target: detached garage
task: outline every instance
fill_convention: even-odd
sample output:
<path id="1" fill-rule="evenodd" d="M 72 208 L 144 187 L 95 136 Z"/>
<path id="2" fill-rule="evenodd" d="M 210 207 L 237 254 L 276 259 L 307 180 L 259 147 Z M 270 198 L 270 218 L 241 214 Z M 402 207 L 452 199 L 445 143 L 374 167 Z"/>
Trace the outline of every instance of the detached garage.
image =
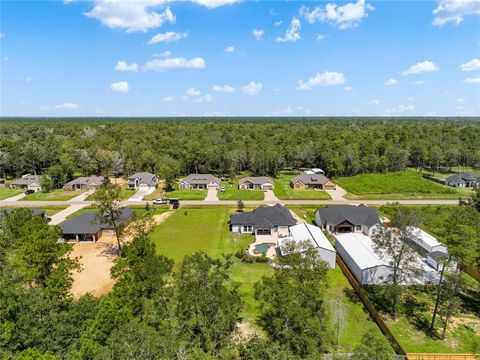
<path id="1" fill-rule="evenodd" d="M 335 235 L 336 240 L 335 247 L 337 252 L 359 283 L 363 285 L 379 285 L 387 283 L 392 273 L 392 268 L 388 265 L 386 259 L 380 259 L 378 255 L 373 251 L 373 244 L 371 239 L 367 236 L 361 233 L 349 233 L 347 234 Z"/>

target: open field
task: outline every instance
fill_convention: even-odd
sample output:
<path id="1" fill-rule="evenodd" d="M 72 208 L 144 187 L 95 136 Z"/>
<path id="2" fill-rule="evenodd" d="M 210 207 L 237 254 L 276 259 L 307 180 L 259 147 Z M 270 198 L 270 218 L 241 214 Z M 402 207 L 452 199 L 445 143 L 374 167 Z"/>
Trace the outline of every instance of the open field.
<path id="1" fill-rule="evenodd" d="M 245 249 L 253 239 L 250 235 L 232 235 L 228 229 L 227 223 L 229 216 L 236 210 L 226 207 L 185 207 L 173 214 L 163 223 L 159 225 L 152 231 L 151 236 L 157 246 L 158 252 L 173 259 L 178 264 L 185 255 L 201 250 L 212 256 L 217 257 L 225 253 L 233 253 L 238 250 Z M 329 272 L 329 286 L 326 299 L 333 305 L 333 301 L 340 298 L 345 310 L 345 325 L 341 333 L 339 350 L 347 352 L 352 350 L 359 342 L 362 335 L 368 331 L 380 331 L 354 293 L 347 280 L 339 268 Z M 232 278 L 240 283 L 240 291 L 244 297 L 245 306 L 242 312 L 243 321 L 255 329 L 256 308 L 253 288 L 253 284 L 263 276 L 271 275 L 274 270 L 267 264 L 247 264 L 235 259 L 232 269 Z"/>
<path id="2" fill-rule="evenodd" d="M 221 200 L 264 200 L 264 194 L 262 190 L 240 190 L 238 187 L 238 181 L 239 180 L 235 179 L 231 181 L 223 181 L 221 186 L 225 187 L 225 192 L 218 191 L 218 198 Z"/>
<path id="3" fill-rule="evenodd" d="M 23 191 L 19 191 L 14 189 L 10 189 L 10 188 L 6 186 L 7 187 L 1 187 L 0 190 L 0 200 L 3 200 L 12 197 L 21 193 Z"/>
<path id="4" fill-rule="evenodd" d="M 85 191 L 79 190 L 70 191 L 62 189 L 56 189 L 46 193 L 39 191 L 26 196 L 21 200 L 32 201 L 67 201 L 77 196 L 81 195 Z"/>
<path id="5" fill-rule="evenodd" d="M 277 178 L 274 178 L 275 185 L 274 190 L 276 197 L 282 200 L 329 200 L 330 198 L 329 194 L 322 190 L 307 189 L 305 190 L 294 190 L 290 185 L 290 180 L 294 177 L 299 174 L 299 172 L 289 171 L 284 171 L 279 174 Z"/>
<path id="6" fill-rule="evenodd" d="M 335 178 L 334 181 L 348 192 L 345 197 L 348 199 L 382 199 L 389 200 L 412 199 L 455 199 L 464 196 L 464 193 L 454 188 L 433 182 L 422 177 L 421 173 L 410 170 L 402 172 L 396 172 L 381 174 L 362 174 L 350 177 L 343 177 Z"/>

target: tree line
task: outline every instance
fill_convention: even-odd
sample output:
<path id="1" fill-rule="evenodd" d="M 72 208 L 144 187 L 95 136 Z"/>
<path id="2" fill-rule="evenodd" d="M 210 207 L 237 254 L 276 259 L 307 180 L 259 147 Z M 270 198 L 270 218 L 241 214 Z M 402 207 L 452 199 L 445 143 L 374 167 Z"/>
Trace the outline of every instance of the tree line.
<path id="1" fill-rule="evenodd" d="M 257 175 L 277 175 L 281 168 L 322 167 L 329 176 L 347 176 L 368 172 L 400 171 L 408 167 L 428 167 L 435 170 L 457 166 L 480 167 L 480 122 L 476 119 L 396 119 L 326 118 L 322 119 L 84 119 L 39 119 L 35 120 L 3 119 L 0 124 L 0 172 L 3 177 L 14 178 L 26 173 L 48 174 L 53 187 L 60 187 L 75 175 L 105 174 L 128 175 L 138 171 L 150 171 L 171 182 L 179 176 L 191 173 L 211 173 L 219 175 L 232 175 L 247 171 Z"/>

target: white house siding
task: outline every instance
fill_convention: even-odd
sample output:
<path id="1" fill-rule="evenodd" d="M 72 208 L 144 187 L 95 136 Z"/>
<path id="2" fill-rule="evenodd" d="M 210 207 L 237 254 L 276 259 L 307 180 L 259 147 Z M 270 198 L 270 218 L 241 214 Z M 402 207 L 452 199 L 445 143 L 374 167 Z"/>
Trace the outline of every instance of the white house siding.
<path id="1" fill-rule="evenodd" d="M 36 183 L 31 183 L 33 184 L 28 185 L 27 189 L 29 190 L 33 190 L 33 191 L 37 192 L 41 190 L 41 185 Z"/>
<path id="2" fill-rule="evenodd" d="M 383 284 L 389 281 L 389 277 L 392 275 L 392 270 L 389 266 L 381 265 L 370 268 L 364 269 L 362 272 L 361 284 L 366 285 L 376 285 Z"/>
<path id="3" fill-rule="evenodd" d="M 354 276 L 361 284 L 362 281 L 362 270 L 353 259 L 349 254 L 343 247 L 340 242 L 336 241 L 335 244 L 335 249 L 345 264 L 346 264 L 350 271 Z"/>
<path id="4" fill-rule="evenodd" d="M 321 248 L 317 248 L 317 252 L 320 258 L 321 259 L 326 262 L 331 269 L 335 268 L 336 260 L 336 252 L 331 251 L 326 249 Z"/>

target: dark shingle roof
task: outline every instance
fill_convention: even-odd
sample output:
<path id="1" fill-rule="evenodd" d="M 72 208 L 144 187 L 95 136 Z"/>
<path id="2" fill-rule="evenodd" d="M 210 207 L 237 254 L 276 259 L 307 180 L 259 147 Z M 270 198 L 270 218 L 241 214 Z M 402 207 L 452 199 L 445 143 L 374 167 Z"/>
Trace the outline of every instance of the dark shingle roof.
<path id="1" fill-rule="evenodd" d="M 381 222 L 379 217 L 375 208 L 366 206 L 362 204 L 358 206 L 344 205 L 332 205 L 317 210 L 321 220 L 321 224 L 332 224 L 337 225 L 346 220 L 347 221 L 354 225 L 365 225 L 369 227 Z"/>
<path id="2" fill-rule="evenodd" d="M 290 180 L 294 184 L 299 181 L 303 182 L 304 184 L 313 185 L 322 184 L 322 185 L 329 181 L 329 180 L 325 175 L 321 174 L 311 174 L 303 173 Z"/>
<path id="3" fill-rule="evenodd" d="M 190 174 L 181 181 L 181 182 L 185 182 L 189 184 L 208 184 L 212 182 L 217 183 L 219 186 L 221 182 L 219 178 L 214 176 L 210 174 Z"/>
<path id="4" fill-rule="evenodd" d="M 78 184 L 82 184 L 88 186 L 97 186 L 101 185 L 105 182 L 105 178 L 101 176 L 90 176 L 86 177 L 79 177 L 70 181 L 65 184 L 65 186 L 70 186 Z"/>
<path id="5" fill-rule="evenodd" d="M 138 172 L 128 177 L 129 182 L 132 182 L 136 180 L 134 179 L 138 179 L 138 183 L 141 184 L 143 183 L 148 185 L 149 186 L 156 186 L 158 183 L 158 179 L 156 175 L 146 172 Z"/>
<path id="6" fill-rule="evenodd" d="M 40 184 L 41 182 L 41 176 L 39 175 L 33 175 L 27 174 L 29 175 L 25 175 L 21 178 L 11 182 L 10 185 L 15 185 L 19 186 L 23 185 L 27 185 L 27 186 L 34 183 Z"/>
<path id="7" fill-rule="evenodd" d="M 101 229 L 107 229 L 112 228 L 104 222 L 99 220 L 96 213 L 90 212 L 92 213 L 84 213 L 73 217 L 63 222 L 59 225 L 63 232 L 63 234 L 93 234 L 97 233 Z M 119 222 L 121 224 L 125 224 L 133 215 L 132 209 L 128 208 L 121 208 L 121 218 Z"/>
<path id="8" fill-rule="evenodd" d="M 469 172 L 465 172 L 465 173 L 456 174 L 449 177 L 444 180 L 448 183 L 449 182 L 460 183 L 465 182 L 478 181 L 480 177 L 480 175 L 477 175 Z"/>
<path id="9" fill-rule="evenodd" d="M 250 182 L 256 185 L 258 185 L 260 186 L 266 183 L 270 183 L 273 184 L 273 180 L 271 178 L 262 176 L 260 177 L 245 177 L 240 179 L 239 182 L 240 185 L 245 183 L 246 182 Z"/>
<path id="10" fill-rule="evenodd" d="M 291 226 L 296 224 L 295 220 L 288 209 L 279 204 L 272 206 L 264 206 L 257 208 L 251 212 L 247 212 L 231 215 L 231 225 L 251 225 L 258 228 L 268 228 L 276 226 Z"/>

